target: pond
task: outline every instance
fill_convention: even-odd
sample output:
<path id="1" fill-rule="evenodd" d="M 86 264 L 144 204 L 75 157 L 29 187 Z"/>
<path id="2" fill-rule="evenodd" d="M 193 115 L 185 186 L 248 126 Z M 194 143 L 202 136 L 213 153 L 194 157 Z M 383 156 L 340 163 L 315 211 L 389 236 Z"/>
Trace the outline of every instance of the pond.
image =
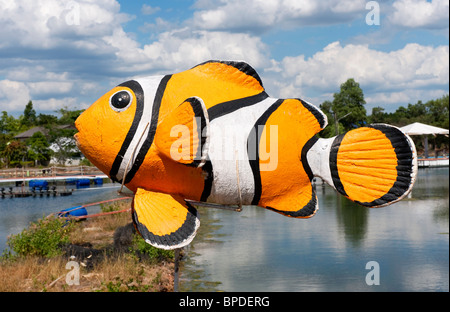
<path id="1" fill-rule="evenodd" d="M 249 206 L 238 212 L 199 207 L 202 223 L 200 233 L 186 251 L 180 287 L 181 291 L 277 292 L 330 291 L 449 291 L 449 168 L 437 168 L 419 169 L 416 183 L 409 197 L 388 207 L 371 209 L 360 206 L 339 195 L 330 187 L 319 182 L 316 186 L 320 209 L 312 219 L 292 219 L 258 207 Z"/>
<path id="2" fill-rule="evenodd" d="M 277 292 L 322 291 L 449 291 L 449 168 L 419 169 L 417 180 L 410 196 L 399 202 L 385 208 L 371 209 L 360 206 L 339 195 L 330 187 L 319 182 L 316 186 L 320 209 L 312 219 L 292 219 L 258 207 L 244 207 L 243 212 L 237 212 L 207 208 L 199 208 L 201 227 L 192 244 L 185 249 L 185 257 L 182 262 L 180 291 Z M 89 203 L 120 197 L 117 193 L 120 186 L 116 184 L 106 184 L 102 186 L 76 190 L 72 195 L 65 197 L 0 198 L 0 251 L 6 248 L 7 235 L 19 233 L 33 221 L 60 210 Z M 99 207 L 90 207 L 89 214 L 98 211 Z"/>

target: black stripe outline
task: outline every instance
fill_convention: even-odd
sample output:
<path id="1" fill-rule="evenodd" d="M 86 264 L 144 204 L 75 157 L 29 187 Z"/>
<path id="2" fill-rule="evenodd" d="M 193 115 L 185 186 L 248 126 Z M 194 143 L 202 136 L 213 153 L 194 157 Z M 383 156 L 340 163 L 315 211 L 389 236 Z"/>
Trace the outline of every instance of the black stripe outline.
<path id="1" fill-rule="evenodd" d="M 152 115 L 150 125 L 147 136 L 137 155 L 133 164 L 130 170 L 126 173 L 125 184 L 129 183 L 132 179 L 145 159 L 145 157 L 153 142 L 157 127 L 159 116 L 159 112 L 163 96 L 168 82 L 173 75 L 165 75 L 162 79 L 157 89 L 153 104 L 152 111 Z"/>
<path id="2" fill-rule="evenodd" d="M 390 190 L 383 196 L 371 202 L 364 202 L 354 201 L 366 207 L 376 207 L 383 206 L 389 203 L 397 200 L 408 191 L 412 183 L 413 163 L 413 152 L 408 139 L 404 133 L 397 128 L 383 124 L 374 124 L 366 126 L 380 131 L 390 140 L 397 158 L 397 164 L 396 168 L 397 172 L 397 178 Z M 337 136 L 333 142 L 330 152 L 330 169 L 335 189 L 345 196 L 348 197 L 348 196 L 340 180 L 337 168 L 337 156 L 341 142 L 345 134 Z"/>
<path id="3" fill-rule="evenodd" d="M 301 161 L 304 169 L 307 174 L 310 181 L 314 178 L 314 175 L 307 160 L 307 154 L 311 147 L 318 141 L 318 137 L 317 136 L 313 136 L 311 139 L 306 142 L 302 149 L 301 154 Z"/>
<path id="4" fill-rule="evenodd" d="M 346 134 L 342 134 L 337 136 L 334 139 L 330 150 L 329 159 L 329 163 L 331 175 L 334 186 L 337 191 L 343 195 L 348 197 L 348 196 L 340 179 L 338 170 L 337 165 L 337 157 L 340 145 L 345 135 Z"/>
<path id="5" fill-rule="evenodd" d="M 141 86 L 136 80 L 131 80 L 118 85 L 118 87 L 126 87 L 132 90 L 136 99 L 136 110 L 134 118 L 132 123 L 119 152 L 116 157 L 111 168 L 109 176 L 114 181 L 119 182 L 116 176 L 117 174 L 124 156 L 134 136 L 137 129 L 143 113 L 144 107 L 144 92 Z"/>
<path id="6" fill-rule="evenodd" d="M 158 247 L 164 246 L 170 248 L 175 248 L 195 233 L 196 229 L 196 221 L 198 218 L 197 210 L 193 206 L 187 202 L 185 202 L 188 211 L 186 219 L 183 223 L 176 231 L 169 234 L 162 235 L 157 235 L 149 231 L 145 225 L 139 222 L 137 214 L 134 208 L 134 200 L 132 203 L 132 220 L 135 227 L 138 232 L 144 239 L 149 240 L 153 244 L 160 246 Z"/>
<path id="7" fill-rule="evenodd" d="M 210 160 L 207 160 L 203 166 L 202 169 L 203 173 L 205 177 L 204 182 L 204 188 L 201 195 L 200 201 L 205 202 L 206 202 L 211 193 L 214 176 L 212 164 Z"/>
<path id="8" fill-rule="evenodd" d="M 312 197 L 308 203 L 297 211 L 285 211 L 276 209 L 269 206 L 265 207 L 265 208 L 284 215 L 289 217 L 298 218 L 307 218 L 311 217 L 316 213 L 318 205 L 318 202 L 316 194 L 312 184 L 311 185 Z"/>
<path id="9" fill-rule="evenodd" d="M 220 117 L 233 112 L 241 108 L 257 104 L 258 103 L 269 97 L 265 91 L 260 93 L 252 96 L 220 103 L 208 109 L 208 117 L 210 122 L 216 118 Z M 211 193 L 214 176 L 214 172 L 211 161 L 207 160 L 205 164 L 203 165 L 202 170 L 205 176 L 204 188 L 201 197 L 200 201 L 206 202 Z M 259 173 L 259 167 L 258 170 Z"/>
<path id="10" fill-rule="evenodd" d="M 244 107 L 254 105 L 264 100 L 270 96 L 264 91 L 260 93 L 252 96 L 229 101 L 220 103 L 209 108 L 208 111 L 209 120 L 211 121 L 217 118 L 233 112 Z"/>
<path id="11" fill-rule="evenodd" d="M 194 68 L 207 64 L 212 63 L 219 63 L 234 67 L 235 68 L 249 76 L 250 76 L 257 80 L 261 87 L 264 88 L 263 85 L 262 81 L 260 77 L 252 66 L 245 62 L 231 61 L 210 60 L 205 62 L 204 62 L 193 67 Z"/>
<path id="12" fill-rule="evenodd" d="M 200 137 L 200 143 L 197 149 L 193 162 L 186 165 L 191 166 L 198 167 L 202 161 L 203 148 L 206 142 L 206 136 L 203 136 L 203 132 L 206 126 L 206 118 L 202 106 L 202 104 L 198 98 L 192 97 L 184 101 L 189 102 L 191 106 L 194 113 L 194 116 L 200 118 L 200 125 L 197 125 L 197 133 Z"/>
<path id="13" fill-rule="evenodd" d="M 316 107 L 312 105 L 301 99 L 296 99 L 299 100 L 301 102 L 303 106 L 309 110 L 311 114 L 315 117 L 319 124 L 322 130 L 326 125 L 327 123 L 326 121 L 323 113 Z"/>
<path id="14" fill-rule="evenodd" d="M 254 179 L 254 196 L 251 203 L 253 205 L 257 205 L 261 197 L 262 189 L 260 170 L 259 157 L 259 149 L 260 141 L 261 137 L 259 135 L 255 143 L 250 140 L 255 138 L 255 135 L 250 135 L 247 141 L 247 153 L 250 153 L 249 147 L 255 147 L 256 151 L 255 155 L 249 155 L 249 163 L 253 173 Z M 256 131 L 254 133 L 258 135 L 258 127 L 262 125 L 264 127 L 266 123 L 271 114 L 277 110 L 284 101 L 283 99 L 278 99 L 275 103 L 270 106 L 260 117 L 256 122 L 250 134 L 252 134 L 252 131 Z"/>
<path id="15" fill-rule="evenodd" d="M 397 128 L 382 124 L 375 124 L 367 126 L 376 129 L 382 132 L 390 140 L 395 152 L 397 159 L 397 178 L 390 190 L 384 195 L 382 197 L 371 202 L 357 202 L 362 205 L 367 207 L 382 206 L 397 200 L 409 190 L 412 182 L 412 175 L 414 167 L 413 162 L 413 152 L 408 139 L 404 133 Z"/>

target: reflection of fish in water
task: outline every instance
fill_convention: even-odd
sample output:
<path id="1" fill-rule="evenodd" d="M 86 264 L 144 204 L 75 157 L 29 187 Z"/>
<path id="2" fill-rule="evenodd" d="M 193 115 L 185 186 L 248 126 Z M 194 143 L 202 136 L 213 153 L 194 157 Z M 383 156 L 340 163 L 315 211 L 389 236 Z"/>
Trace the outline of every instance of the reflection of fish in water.
<path id="1" fill-rule="evenodd" d="M 314 176 L 319 176 L 346 197 L 368 207 L 384 206 L 399 200 L 409 192 L 414 182 L 417 169 L 415 147 L 411 140 L 395 127 L 379 124 L 359 128 L 330 139 L 318 139 L 315 135 L 327 125 L 327 118 L 318 108 L 300 99 L 278 99 L 269 97 L 265 92 L 260 78 L 253 68 L 243 62 L 210 61 L 178 74 L 142 78 L 126 82 L 114 88 L 99 99 L 77 119 L 76 126 L 79 131 L 76 137 L 79 148 L 90 161 L 114 180 L 123 183 L 135 194 L 133 202 L 133 220 L 138 231 L 148 243 L 160 248 L 170 249 L 182 247 L 191 242 L 199 226 L 197 210 L 191 205 L 192 201 L 214 203 L 222 205 L 257 205 L 291 217 L 308 218 L 314 215 L 319 207 L 311 181 Z"/>

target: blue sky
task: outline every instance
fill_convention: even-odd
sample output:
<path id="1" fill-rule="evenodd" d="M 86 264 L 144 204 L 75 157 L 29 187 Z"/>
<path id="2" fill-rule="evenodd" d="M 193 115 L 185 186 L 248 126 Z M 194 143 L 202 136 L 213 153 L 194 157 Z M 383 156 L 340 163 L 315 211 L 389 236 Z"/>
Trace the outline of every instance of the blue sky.
<path id="1" fill-rule="evenodd" d="M 332 100 L 333 93 L 338 92 L 340 84 L 353 77 L 360 84 L 365 94 L 367 113 L 375 106 L 380 106 L 390 113 L 400 106 L 441 97 L 449 92 L 449 0 L 400 0 L 378 1 L 346 0 L 176 0 L 167 1 L 81 0 L 0 0 L 0 109 L 16 116 L 21 114 L 28 100 L 32 100 L 37 113 L 52 113 L 61 108 L 77 109 L 86 108 L 110 88 L 124 81 L 135 77 L 183 71 L 209 59 L 244 60 L 253 66 L 261 76 L 266 90 L 271 96 L 285 98 L 300 97 L 318 106 L 325 100 Z M 369 25 L 365 19 L 373 20 L 379 16 L 380 25 Z"/>

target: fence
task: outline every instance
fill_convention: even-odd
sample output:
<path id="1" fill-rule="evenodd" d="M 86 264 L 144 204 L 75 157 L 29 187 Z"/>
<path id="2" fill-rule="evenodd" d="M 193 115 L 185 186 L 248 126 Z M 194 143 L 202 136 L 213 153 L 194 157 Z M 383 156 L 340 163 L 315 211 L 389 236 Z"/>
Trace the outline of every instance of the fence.
<path id="1" fill-rule="evenodd" d="M 43 177 L 71 176 L 78 175 L 104 175 L 98 168 L 91 166 L 64 167 L 59 167 L 53 166 L 52 167 L 42 168 L 20 168 L 4 169 L 0 170 L 0 179 L 17 178 Z"/>

